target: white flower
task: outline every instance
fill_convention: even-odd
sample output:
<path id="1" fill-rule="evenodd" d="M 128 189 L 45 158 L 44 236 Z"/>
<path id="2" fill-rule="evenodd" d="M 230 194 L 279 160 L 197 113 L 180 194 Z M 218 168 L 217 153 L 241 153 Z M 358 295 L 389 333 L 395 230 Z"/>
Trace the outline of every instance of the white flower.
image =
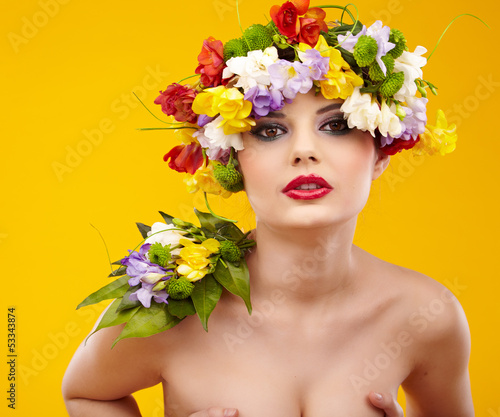
<path id="1" fill-rule="evenodd" d="M 381 111 L 376 101 L 372 99 L 371 94 L 361 93 L 359 87 L 355 87 L 352 95 L 347 98 L 341 107 L 341 111 L 344 113 L 344 117 L 347 118 L 349 128 L 357 128 L 363 131 L 369 131 L 375 138 L 375 130 L 379 125 L 381 118 Z"/>
<path id="2" fill-rule="evenodd" d="M 393 102 L 390 108 L 385 101 L 382 104 L 380 112 L 380 120 L 378 128 L 381 134 L 384 136 L 398 137 L 400 135 L 402 127 L 399 117 L 396 114 L 396 107 Z"/>
<path id="3" fill-rule="evenodd" d="M 204 135 L 208 142 L 208 147 L 211 149 L 228 149 L 232 147 L 237 151 L 244 149 L 242 137 L 240 133 L 236 133 L 228 135 L 225 134 L 222 127 L 217 127 L 223 120 L 222 116 L 219 116 L 211 122 L 205 125 L 204 129 Z"/>
<path id="4" fill-rule="evenodd" d="M 205 150 L 207 157 L 211 160 L 220 160 L 224 158 L 224 156 L 229 156 L 229 149 L 223 149 L 219 146 L 215 146 L 210 140 L 210 139 L 205 136 L 205 128 L 201 128 L 191 135 L 197 139 L 200 144 Z"/>
<path id="5" fill-rule="evenodd" d="M 185 232 L 177 230 L 175 225 L 157 222 L 152 225 L 151 230 L 148 234 L 148 237 L 145 241 L 145 243 L 153 244 L 156 243 L 161 243 L 163 246 L 170 245 L 173 247 L 179 244 L 179 240 L 184 237 Z M 178 256 L 180 252 L 180 248 L 171 251 L 172 255 L 176 255 Z"/>
<path id="6" fill-rule="evenodd" d="M 239 76 L 235 87 L 242 87 L 246 93 L 251 88 L 257 85 L 270 85 L 269 74 L 267 70 L 268 66 L 274 63 L 278 60 L 278 53 L 276 47 L 269 47 L 264 50 L 249 51 L 246 57 L 233 57 L 226 62 L 227 68 L 224 69 L 223 74 L 223 78 L 229 78 L 235 74 Z"/>
<path id="7" fill-rule="evenodd" d="M 423 46 L 417 46 L 413 52 L 404 51 L 402 55 L 395 60 L 394 72 L 404 72 L 404 83 L 400 90 L 394 95 L 394 98 L 399 101 L 406 101 L 406 98 L 415 96 L 417 91 L 417 87 L 415 83 L 415 79 L 422 78 L 423 73 L 421 68 L 426 65 L 427 59 L 421 56 L 428 51 Z"/>

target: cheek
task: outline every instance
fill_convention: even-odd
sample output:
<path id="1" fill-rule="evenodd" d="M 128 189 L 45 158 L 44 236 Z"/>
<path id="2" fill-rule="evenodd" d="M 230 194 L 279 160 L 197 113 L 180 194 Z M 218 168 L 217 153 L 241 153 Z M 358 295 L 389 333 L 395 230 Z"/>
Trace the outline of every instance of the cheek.
<path id="1" fill-rule="evenodd" d="M 336 159 L 330 161 L 330 165 L 338 168 L 337 172 L 339 176 L 340 183 L 346 191 L 354 191 L 353 199 L 357 193 L 363 200 L 369 193 L 373 177 L 374 166 L 376 154 L 376 150 L 372 138 L 364 135 L 349 142 L 349 149 L 333 158 Z"/>
<path id="2" fill-rule="evenodd" d="M 244 135 L 244 150 L 238 151 L 237 156 L 240 168 L 244 178 L 246 192 L 255 185 L 261 186 L 267 182 L 269 182 L 270 177 L 276 169 L 276 162 L 279 155 L 276 154 L 277 147 L 255 141 L 251 138 L 246 141 Z"/>

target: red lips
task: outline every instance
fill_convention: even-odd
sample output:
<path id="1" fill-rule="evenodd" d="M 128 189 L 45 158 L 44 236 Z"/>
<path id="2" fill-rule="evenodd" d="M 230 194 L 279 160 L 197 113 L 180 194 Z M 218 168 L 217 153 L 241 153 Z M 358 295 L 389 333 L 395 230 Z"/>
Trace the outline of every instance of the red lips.
<path id="1" fill-rule="evenodd" d="M 304 200 L 310 200 L 320 198 L 333 191 L 333 187 L 325 180 L 321 177 L 315 174 L 311 174 L 307 175 L 302 175 L 293 179 L 282 191 L 285 195 L 293 199 Z"/>

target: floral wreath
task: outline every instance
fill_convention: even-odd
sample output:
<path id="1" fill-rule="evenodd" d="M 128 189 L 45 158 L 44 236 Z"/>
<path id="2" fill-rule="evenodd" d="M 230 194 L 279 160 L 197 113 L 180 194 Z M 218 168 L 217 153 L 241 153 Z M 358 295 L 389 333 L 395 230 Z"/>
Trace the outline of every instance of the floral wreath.
<path id="1" fill-rule="evenodd" d="M 313 89 L 328 99 L 343 99 L 342 111 L 349 127 L 371 132 L 381 150 L 388 155 L 393 155 L 405 149 L 411 149 L 418 154 L 448 154 L 456 148 L 456 125 L 448 125 L 443 110 L 438 110 L 436 125 L 427 125 L 427 90 L 437 95 L 436 86 L 423 78 L 422 68 L 428 60 L 423 56 L 428 50 L 418 45 L 413 52 L 409 52 L 403 32 L 391 29 L 378 20 L 368 28 L 357 20 L 346 7 L 334 5 L 309 8 L 309 0 L 292 0 L 270 8 L 270 23 L 252 25 L 242 32 L 242 36 L 224 43 L 212 37 L 204 40 L 194 77 L 199 79 L 193 84 L 172 83 L 155 100 L 165 114 L 173 116 L 175 122 L 165 129 L 175 129 L 182 143 L 171 149 L 164 157 L 171 169 L 187 174 L 185 181 L 189 192 L 201 191 L 226 197 L 243 189 L 243 181 L 234 154 L 243 149 L 242 132 L 251 130 L 257 119 L 282 108 L 300 93 L 304 94 Z M 327 8 L 341 9 L 342 13 L 340 21 L 325 23 Z M 347 24 L 342 20 L 346 14 L 354 23 Z"/>
<path id="2" fill-rule="evenodd" d="M 370 132 L 383 152 L 390 156 L 408 148 L 419 154 L 448 154 L 456 147 L 456 126 L 447 124 L 443 111 L 438 110 L 436 126 L 426 124 L 427 89 L 436 95 L 436 86 L 422 78 L 422 68 L 429 59 L 421 56 L 428 51 L 419 45 L 410 53 L 403 32 L 384 26 L 380 20 L 368 27 L 361 24 L 346 7 L 333 5 L 309 8 L 309 0 L 291 0 L 270 9 L 271 21 L 265 25 L 255 24 L 244 30 L 242 36 L 224 43 L 211 37 L 204 41 L 195 72 L 198 79 L 193 85 L 176 83 L 169 86 L 155 100 L 166 114 L 176 119 L 167 129 L 175 129 L 182 143 L 171 149 L 164 157 L 170 168 L 187 174 L 185 181 L 190 192 L 201 191 L 226 197 L 243 189 L 243 181 L 234 153 L 243 149 L 242 132 L 251 130 L 257 119 L 282 108 L 299 94 L 304 94 L 313 89 L 328 99 L 344 99 L 341 109 L 349 127 Z M 78 308 L 114 298 L 94 331 L 120 324 L 126 324 L 112 346 L 124 338 L 149 336 L 173 327 L 189 315 L 198 315 L 204 328 L 224 289 L 242 298 L 251 314 L 249 275 L 244 255 L 255 243 L 231 221 L 213 214 L 209 213 L 196 212 L 200 227 L 160 212 L 164 221 L 148 226 L 137 222 L 143 241 L 129 255 L 114 263 L 120 266 L 109 275 L 118 278 L 85 299 Z M 325 23 L 326 7 L 342 10 L 341 19 L 333 23 Z M 352 23 L 344 23 L 343 16 L 348 14 Z"/>

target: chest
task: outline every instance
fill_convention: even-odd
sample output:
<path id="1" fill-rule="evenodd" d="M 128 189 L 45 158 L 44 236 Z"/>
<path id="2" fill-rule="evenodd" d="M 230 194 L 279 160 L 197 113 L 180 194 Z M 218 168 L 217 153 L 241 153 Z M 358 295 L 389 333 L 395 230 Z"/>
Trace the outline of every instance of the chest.
<path id="1" fill-rule="evenodd" d="M 332 417 L 337 416 L 374 417 L 384 415 L 370 405 L 366 397 L 371 390 L 396 393 L 406 371 L 405 351 L 367 332 L 358 332 L 342 329 L 327 331 L 321 335 L 289 333 L 285 336 L 266 333 L 264 329 L 242 324 L 231 332 L 212 329 L 210 333 L 199 334 L 181 347 L 177 347 L 163 368 L 166 416 L 185 416 L 212 406 L 232 407 L 238 409 L 241 417 Z"/>

